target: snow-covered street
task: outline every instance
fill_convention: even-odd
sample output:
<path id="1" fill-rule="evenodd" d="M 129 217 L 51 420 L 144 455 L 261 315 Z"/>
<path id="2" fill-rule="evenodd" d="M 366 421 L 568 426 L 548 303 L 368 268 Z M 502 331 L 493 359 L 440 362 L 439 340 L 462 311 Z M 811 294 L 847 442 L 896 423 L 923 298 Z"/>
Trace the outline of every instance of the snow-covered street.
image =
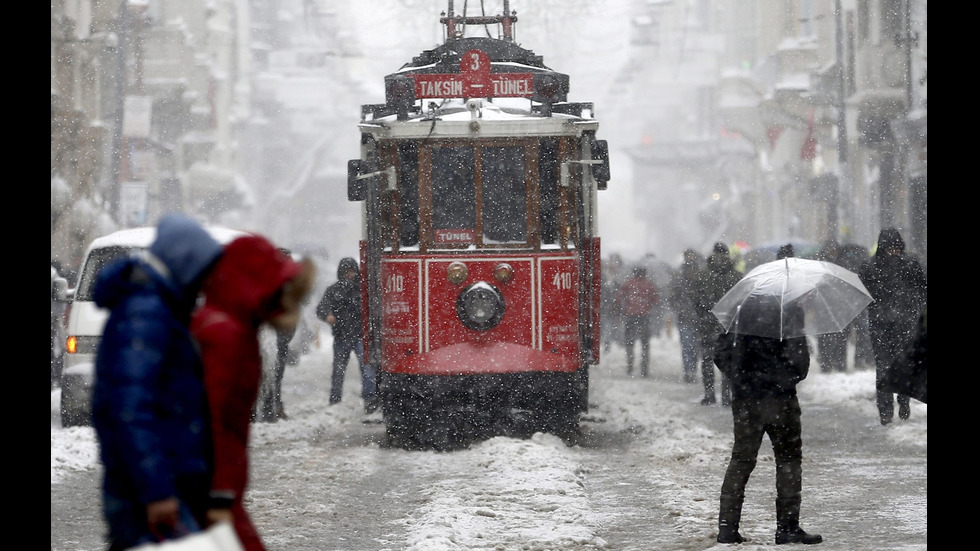
<path id="1" fill-rule="evenodd" d="M 527 439 L 499 437 L 453 452 L 408 451 L 386 447 L 379 413 L 364 416 L 356 367 L 349 367 L 344 402 L 327 408 L 331 340 L 321 332 L 322 345 L 286 370 L 283 399 L 289 420 L 254 426 L 252 441 L 252 481 L 246 503 L 268 547 L 275 550 L 412 551 L 474 550 L 503 551 L 612 549 L 628 551 L 729 549 L 715 542 L 719 491 L 731 446 L 731 412 L 720 406 L 701 406 L 702 385 L 682 383 L 677 334 L 654 340 L 650 378 L 626 378 L 623 349 L 615 347 L 592 372 L 592 405 L 579 440 L 571 445 L 554 436 L 538 433 Z M 927 540 L 927 406 L 913 399 L 911 419 L 880 426 L 874 404 L 874 370 L 824 374 L 813 361 L 808 379 L 799 385 L 804 441 L 802 526 L 825 537 L 819 549 L 847 551 L 925 551 Z M 92 428 L 60 428 L 57 389 L 52 392 L 51 551 L 93 551 L 103 549 L 98 487 L 100 472 Z M 743 551 L 775 548 L 774 471 L 772 451 L 767 439 L 748 487 L 742 521 Z"/>

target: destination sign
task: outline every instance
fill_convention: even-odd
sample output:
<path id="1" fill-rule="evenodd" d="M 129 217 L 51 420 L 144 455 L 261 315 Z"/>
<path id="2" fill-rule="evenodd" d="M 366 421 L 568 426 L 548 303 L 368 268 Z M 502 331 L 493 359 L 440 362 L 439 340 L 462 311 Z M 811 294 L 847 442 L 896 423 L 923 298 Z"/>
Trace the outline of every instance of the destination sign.
<path id="1" fill-rule="evenodd" d="M 462 56 L 459 74 L 412 74 L 415 84 L 415 95 L 416 99 L 427 98 L 455 98 L 494 97 L 531 97 L 533 93 L 533 73 L 490 73 L 491 64 L 489 57 L 485 52 L 478 50 L 470 50 Z"/>

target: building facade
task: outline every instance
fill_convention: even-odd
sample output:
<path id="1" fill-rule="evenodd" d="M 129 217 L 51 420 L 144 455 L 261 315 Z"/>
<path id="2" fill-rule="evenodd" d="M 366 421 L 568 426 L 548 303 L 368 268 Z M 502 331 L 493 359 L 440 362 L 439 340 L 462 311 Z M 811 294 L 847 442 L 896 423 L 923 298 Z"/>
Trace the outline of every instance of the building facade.
<path id="1" fill-rule="evenodd" d="M 193 0 L 53 0 L 51 10 L 51 123 L 52 259 L 69 270 L 77 267 L 85 247 L 94 238 L 117 229 L 152 223 L 163 211 L 184 210 L 207 220 L 240 205 L 248 192 L 236 170 L 234 127 L 249 116 L 248 60 L 249 28 L 247 0 L 220 0 L 204 3 Z"/>
<path id="2" fill-rule="evenodd" d="M 926 260 L 927 165 L 926 160 L 926 0 L 692 0 L 634 2 L 631 15 L 634 38 L 624 71 L 635 72 L 630 99 L 645 105 L 627 133 L 635 188 L 643 190 L 637 207 L 649 215 L 648 230 L 661 257 L 691 246 L 705 251 L 715 241 L 758 243 L 795 240 L 818 242 L 828 239 L 873 246 L 880 228 L 895 226 L 906 236 L 911 251 Z"/>

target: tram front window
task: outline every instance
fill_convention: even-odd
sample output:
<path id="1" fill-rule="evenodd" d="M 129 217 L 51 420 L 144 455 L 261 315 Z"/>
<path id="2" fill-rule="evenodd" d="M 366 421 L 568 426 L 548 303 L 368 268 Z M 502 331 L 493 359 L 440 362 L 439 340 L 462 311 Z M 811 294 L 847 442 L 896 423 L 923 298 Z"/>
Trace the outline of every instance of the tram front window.
<path id="1" fill-rule="evenodd" d="M 399 166 L 397 171 L 398 177 L 398 184 L 401 202 L 399 206 L 399 231 L 400 245 L 406 247 L 418 245 L 419 237 L 419 230 L 418 165 L 418 143 L 411 141 L 399 144 L 398 149 Z"/>
<path id="2" fill-rule="evenodd" d="M 482 186 L 482 221 L 485 241 L 500 242 L 527 242 L 527 195 L 525 179 L 525 147 L 485 147 L 481 150 Z"/>
<path id="3" fill-rule="evenodd" d="M 438 147 L 432 149 L 432 225 L 437 243 L 472 241 L 476 217 L 476 201 L 474 168 L 475 164 L 475 153 L 473 148 L 457 147 Z"/>

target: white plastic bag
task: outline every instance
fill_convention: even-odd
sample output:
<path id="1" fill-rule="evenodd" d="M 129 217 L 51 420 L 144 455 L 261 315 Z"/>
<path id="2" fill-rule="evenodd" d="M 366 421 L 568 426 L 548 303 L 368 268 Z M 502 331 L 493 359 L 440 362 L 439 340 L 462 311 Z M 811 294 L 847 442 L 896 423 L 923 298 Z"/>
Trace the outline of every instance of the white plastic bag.
<path id="1" fill-rule="evenodd" d="M 197 532 L 177 539 L 156 543 L 148 543 L 131 548 L 126 551 L 244 551 L 244 548 L 240 542 L 230 522 L 219 522 L 201 532 Z"/>

